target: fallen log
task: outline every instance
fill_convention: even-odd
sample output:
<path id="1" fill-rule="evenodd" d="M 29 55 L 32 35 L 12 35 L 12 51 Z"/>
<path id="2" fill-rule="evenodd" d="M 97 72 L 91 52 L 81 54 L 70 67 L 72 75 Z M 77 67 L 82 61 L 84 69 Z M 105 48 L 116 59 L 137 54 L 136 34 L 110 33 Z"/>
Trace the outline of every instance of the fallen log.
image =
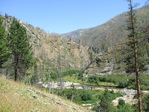
<path id="1" fill-rule="evenodd" d="M 46 98 L 52 101 L 53 101 L 58 104 L 63 105 L 78 111 L 79 112 L 85 112 L 81 110 L 72 106 L 67 104 L 55 99 L 45 95 L 41 93 L 31 89 L 27 89 L 28 91 L 34 93 L 38 95 L 42 95 L 41 96 Z"/>

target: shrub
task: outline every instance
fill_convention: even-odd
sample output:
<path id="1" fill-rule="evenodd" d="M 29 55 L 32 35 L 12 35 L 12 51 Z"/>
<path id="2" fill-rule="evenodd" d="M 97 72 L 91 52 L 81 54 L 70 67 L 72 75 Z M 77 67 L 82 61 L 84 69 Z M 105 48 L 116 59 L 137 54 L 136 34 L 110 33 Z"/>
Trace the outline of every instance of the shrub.
<path id="1" fill-rule="evenodd" d="M 85 101 L 93 99 L 92 98 L 91 94 L 89 93 L 85 90 L 81 90 L 79 94 L 81 94 L 78 96 L 80 96 L 82 101 Z"/>
<path id="2" fill-rule="evenodd" d="M 123 99 L 119 99 L 118 106 L 122 106 L 125 105 L 125 101 Z"/>
<path id="3" fill-rule="evenodd" d="M 118 105 L 119 106 L 116 111 L 117 112 L 137 112 L 135 111 L 134 110 L 132 106 L 128 104 L 125 104 L 120 106 Z"/>
<path id="4" fill-rule="evenodd" d="M 149 95 L 145 95 L 142 100 L 144 101 L 142 101 L 143 103 L 143 110 L 144 112 L 148 112 L 149 110 Z"/>
<path id="5" fill-rule="evenodd" d="M 119 88 L 123 88 L 128 87 L 128 83 L 126 82 L 119 82 L 118 85 Z"/>
<path id="6" fill-rule="evenodd" d="M 92 102 L 93 98 L 92 100 L 92 96 L 87 90 L 83 90 L 71 89 L 63 89 L 63 90 L 58 92 L 58 95 L 62 96 L 70 100 L 72 100 L 77 103 L 80 104 L 83 102 L 84 103 L 88 102 Z M 55 92 L 56 93 L 58 90 L 55 91 Z"/>
<path id="7" fill-rule="evenodd" d="M 98 85 L 99 80 L 97 76 L 92 76 L 88 78 L 87 82 L 89 83 L 93 83 Z"/>
<path id="8" fill-rule="evenodd" d="M 55 72 L 51 72 L 50 74 L 50 78 L 55 81 L 57 80 L 57 73 Z"/>
<path id="9" fill-rule="evenodd" d="M 38 77 L 35 75 L 32 76 L 27 78 L 23 81 L 25 84 L 29 84 L 33 85 L 33 84 L 37 83 Z"/>
<path id="10" fill-rule="evenodd" d="M 65 76 L 72 76 L 74 74 L 79 74 L 81 72 L 78 70 L 68 70 L 62 73 L 64 77 Z"/>
<path id="11" fill-rule="evenodd" d="M 106 78 L 104 77 L 99 77 L 99 79 L 98 77 L 99 81 L 106 82 Z"/>

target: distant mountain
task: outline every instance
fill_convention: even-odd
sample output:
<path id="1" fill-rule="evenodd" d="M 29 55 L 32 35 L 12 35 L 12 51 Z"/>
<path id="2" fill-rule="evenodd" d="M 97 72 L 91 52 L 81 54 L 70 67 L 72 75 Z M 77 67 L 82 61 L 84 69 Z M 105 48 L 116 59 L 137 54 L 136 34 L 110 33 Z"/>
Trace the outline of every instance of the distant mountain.
<path id="1" fill-rule="evenodd" d="M 65 35 L 61 37 L 70 38 L 72 38 L 72 40 L 78 43 L 79 43 L 80 40 L 82 44 L 86 46 L 89 46 L 99 48 L 101 49 L 103 46 L 107 47 L 115 45 L 118 42 L 125 38 L 127 34 L 126 28 L 127 12 L 126 12 L 119 15 L 118 15 L 112 19 L 107 22 L 103 24 L 92 28 L 87 30 L 87 29 L 78 30 L 64 34 Z M 148 5 L 136 10 L 136 15 L 137 13 L 139 23 L 138 23 L 140 27 L 142 27 L 146 25 L 149 25 L 149 5 Z"/>
<path id="2" fill-rule="evenodd" d="M 68 39 L 76 38 L 80 36 L 84 33 L 89 31 L 90 30 L 94 28 L 89 28 L 87 29 L 80 29 L 70 32 L 62 34 L 56 33 L 50 33 L 50 35 L 54 36 L 58 36 Z"/>
<path id="3" fill-rule="evenodd" d="M 62 36 L 58 33 L 53 33 L 55 32 L 51 33 L 50 34 L 50 35 L 55 36 L 60 36 L 58 37 Z"/>
<path id="4" fill-rule="evenodd" d="M 81 29 L 73 31 L 68 33 L 63 34 L 59 35 L 64 38 L 70 39 L 71 38 L 75 38 L 80 36 L 86 32 L 90 31 L 90 30 L 94 28 L 89 28 L 87 29 Z"/>

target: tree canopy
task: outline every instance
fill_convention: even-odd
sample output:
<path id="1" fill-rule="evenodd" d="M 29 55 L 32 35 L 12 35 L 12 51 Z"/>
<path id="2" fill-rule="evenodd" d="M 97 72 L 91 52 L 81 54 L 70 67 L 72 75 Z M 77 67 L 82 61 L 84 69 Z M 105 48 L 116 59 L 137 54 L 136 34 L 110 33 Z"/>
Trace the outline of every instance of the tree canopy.
<path id="1" fill-rule="evenodd" d="M 34 61 L 33 61 L 31 49 L 31 46 L 29 42 L 29 38 L 26 32 L 25 26 L 24 28 L 15 18 L 14 18 L 10 26 L 9 30 L 8 39 L 9 47 L 11 51 L 13 65 L 15 73 L 15 80 L 18 80 L 19 76 L 19 72 L 21 74 L 25 74 L 27 69 L 32 66 Z"/>
<path id="2" fill-rule="evenodd" d="M 0 16 L 0 68 L 4 67 L 2 65 L 8 60 L 9 56 L 9 51 L 7 45 L 7 41 L 6 36 L 5 29 L 3 25 L 3 19 L 1 15 Z"/>

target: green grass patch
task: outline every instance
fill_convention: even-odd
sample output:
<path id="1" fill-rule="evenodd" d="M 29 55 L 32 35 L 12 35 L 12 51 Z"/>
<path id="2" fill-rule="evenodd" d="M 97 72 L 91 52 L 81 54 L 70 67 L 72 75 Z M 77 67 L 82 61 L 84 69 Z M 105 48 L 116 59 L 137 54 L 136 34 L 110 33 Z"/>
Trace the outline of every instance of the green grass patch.
<path id="1" fill-rule="evenodd" d="M 65 76 L 64 78 L 64 82 L 65 81 L 77 83 L 82 83 L 82 82 L 79 78 L 78 80 L 78 76 L 74 74 L 70 76 Z"/>
<path id="2" fill-rule="evenodd" d="M 135 85 L 136 83 L 135 79 L 135 75 L 104 75 L 102 76 L 92 76 L 87 78 L 86 83 L 88 85 L 92 85 L 96 86 L 95 85 L 97 86 L 102 85 L 100 86 L 104 85 L 102 86 L 106 85 L 109 86 L 107 85 L 112 86 L 117 86 L 119 88 L 126 88 L 135 89 Z M 141 89 L 144 90 L 149 90 L 149 74 L 142 74 L 141 76 L 140 74 L 141 85 Z"/>

